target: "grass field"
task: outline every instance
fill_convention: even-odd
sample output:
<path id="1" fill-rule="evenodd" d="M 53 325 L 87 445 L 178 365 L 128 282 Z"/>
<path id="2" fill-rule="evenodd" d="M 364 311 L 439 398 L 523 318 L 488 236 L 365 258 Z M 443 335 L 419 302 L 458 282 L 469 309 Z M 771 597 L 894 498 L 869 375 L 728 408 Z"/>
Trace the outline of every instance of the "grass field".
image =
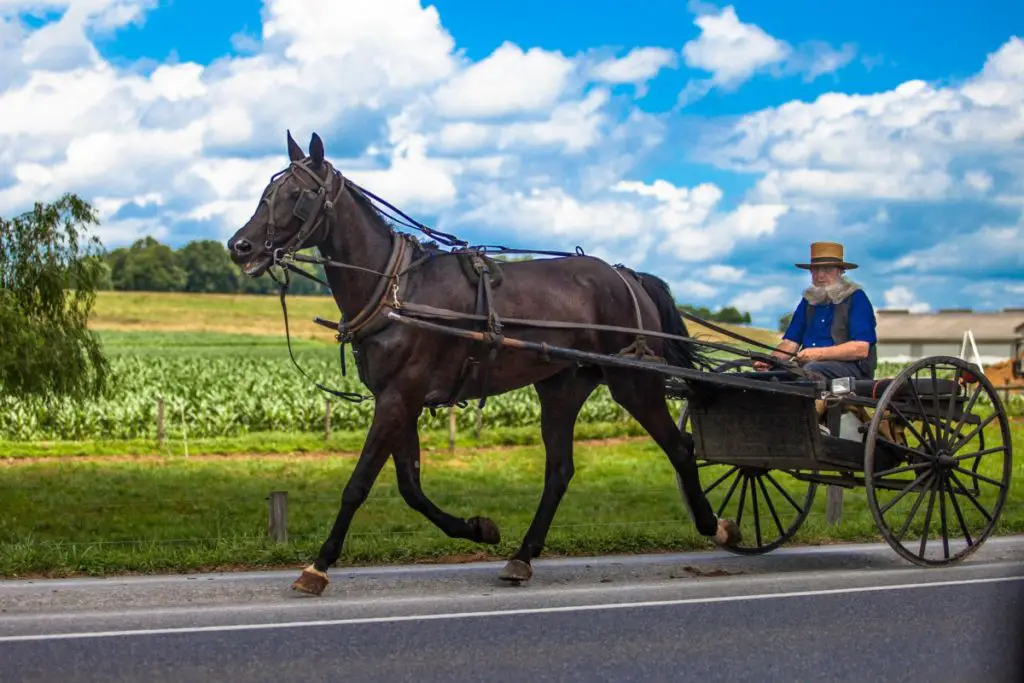
<path id="1" fill-rule="evenodd" d="M 323 438 L 324 395 L 299 375 L 287 355 L 276 297 L 121 293 L 102 293 L 93 322 L 114 362 L 118 388 L 113 397 L 76 406 L 0 403 L 0 574 L 5 576 L 87 574 L 306 564 L 322 542 L 363 439 L 372 406 L 332 403 L 332 437 Z M 490 400 L 482 415 L 482 433 L 475 435 L 475 410 L 459 410 L 455 453 L 448 453 L 447 415 L 442 411 L 421 421 L 426 494 L 456 515 L 491 515 L 502 529 L 503 541 L 496 549 L 448 539 L 401 500 L 389 465 L 355 522 L 341 562 L 446 561 L 476 557 L 506 557 L 519 542 L 539 501 L 544 467 L 534 391 L 526 389 Z M 585 407 L 577 429 L 576 476 L 556 518 L 546 551 L 555 554 L 655 551 L 711 547 L 696 532 L 685 511 L 667 458 L 600 388 Z M 361 392 L 350 355 L 348 379 L 340 376 L 336 349 L 329 332 L 307 321 L 315 315 L 331 317 L 334 303 L 321 297 L 296 297 L 289 300 L 294 346 L 303 368 L 331 386 Z M 879 539 L 861 489 L 847 492 L 842 524 L 834 527 L 825 524 L 823 491 L 819 491 L 815 509 L 794 544 Z M 289 491 L 290 543 L 276 546 L 266 539 L 266 497 L 271 490 Z M 1001 519 L 1000 533 L 1024 531 L 1021 465 L 1017 465 L 1010 499 Z M 166 442 L 157 446 L 155 413 L 158 397 L 164 397 Z M 1024 449 L 1024 424 L 1015 421 L 1014 450 Z M 771 344 L 776 334 L 753 331 Z M 790 493 L 802 494 L 802 484 L 793 485 Z"/>
<path id="2" fill-rule="evenodd" d="M 283 320 L 279 300 L 276 295 L 261 296 L 249 295 L 204 294 L 105 291 L 99 293 L 91 325 L 95 330 L 114 331 L 216 332 L 235 334 L 280 336 L 279 344 L 283 343 Z M 339 315 L 332 298 L 318 296 L 289 296 L 287 302 L 293 338 L 333 341 L 333 332 L 310 322 L 316 316 L 335 321 Z M 722 327 L 767 344 L 777 344 L 780 335 L 773 331 L 723 323 Z M 712 341 L 734 341 L 700 325 L 686 321 L 691 336 Z"/>
<path id="3" fill-rule="evenodd" d="M 312 560 L 333 519 L 341 490 L 354 464 L 354 458 L 321 456 L 287 456 L 123 459 L 114 457 L 62 460 L 22 460 L 0 468 L 0 575 L 176 571 L 223 567 L 293 566 Z M 507 556 L 519 542 L 539 500 L 545 464 L 540 446 L 425 453 L 422 473 L 425 493 L 457 516 L 489 515 L 499 524 L 504 538 L 497 548 L 449 539 L 406 505 L 397 492 L 392 466 L 386 467 L 366 504 L 357 515 L 341 561 L 346 564 L 428 561 Z M 621 553 L 710 548 L 696 532 L 686 513 L 668 460 L 647 438 L 604 444 L 577 444 L 576 475 L 556 517 L 547 552 L 553 554 Z M 824 489 L 819 489 L 815 509 L 794 544 L 880 539 L 862 490 L 847 491 L 842 524 L 832 528 L 824 522 Z M 267 496 L 271 490 L 287 490 L 290 542 L 280 547 L 266 540 Z M 1000 533 L 1024 532 L 1024 468 L 1017 462 L 1010 500 L 1001 518 Z M 1024 430 L 1016 430 L 1014 449 L 1024 448 Z M 799 485 L 787 486 L 797 498 L 804 491 Z M 709 497 L 714 505 L 722 496 L 721 488 Z"/>

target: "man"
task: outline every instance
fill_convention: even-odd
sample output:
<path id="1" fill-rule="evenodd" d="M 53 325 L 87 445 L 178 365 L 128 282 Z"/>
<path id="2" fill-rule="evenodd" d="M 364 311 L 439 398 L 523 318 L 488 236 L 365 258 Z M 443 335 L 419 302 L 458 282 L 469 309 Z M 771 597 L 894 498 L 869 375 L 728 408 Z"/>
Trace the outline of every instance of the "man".
<path id="1" fill-rule="evenodd" d="M 872 304 L 860 286 L 846 279 L 845 271 L 857 268 L 857 264 L 845 262 L 842 244 L 830 242 L 816 242 L 811 245 L 811 262 L 794 265 L 811 272 L 812 285 L 805 290 L 782 340 L 772 355 L 783 360 L 793 360 L 792 353 L 796 353 L 795 360 L 807 370 L 827 378 L 848 377 L 859 379 L 873 379 L 876 363 L 876 324 Z M 754 361 L 754 370 L 768 370 L 770 365 L 761 361 Z"/>

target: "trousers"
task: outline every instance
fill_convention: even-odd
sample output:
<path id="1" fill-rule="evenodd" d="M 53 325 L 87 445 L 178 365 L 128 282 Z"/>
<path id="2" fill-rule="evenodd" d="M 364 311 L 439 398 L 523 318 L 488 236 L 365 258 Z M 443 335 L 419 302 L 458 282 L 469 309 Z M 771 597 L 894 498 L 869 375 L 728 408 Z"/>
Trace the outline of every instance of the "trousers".
<path id="1" fill-rule="evenodd" d="M 848 377 L 856 379 L 873 379 L 864 370 L 859 362 L 853 361 L 846 361 L 828 360 L 826 361 L 813 361 L 803 366 L 805 370 L 815 373 L 829 379 Z"/>

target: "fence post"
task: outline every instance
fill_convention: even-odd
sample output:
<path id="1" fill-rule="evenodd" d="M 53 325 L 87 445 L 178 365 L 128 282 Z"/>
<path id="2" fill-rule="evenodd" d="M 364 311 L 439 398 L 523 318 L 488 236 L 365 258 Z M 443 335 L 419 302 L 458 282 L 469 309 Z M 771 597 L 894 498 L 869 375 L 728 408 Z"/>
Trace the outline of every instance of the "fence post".
<path id="1" fill-rule="evenodd" d="M 476 407 L 475 439 L 478 440 L 480 439 L 482 431 L 482 409 L 479 403 L 477 402 Z"/>
<path id="2" fill-rule="evenodd" d="M 163 397 L 159 397 L 157 404 L 157 439 L 158 447 L 162 447 L 164 445 L 165 433 L 164 421 L 165 405 Z"/>
<path id="3" fill-rule="evenodd" d="M 841 521 L 842 515 L 843 501 L 844 491 L 843 487 L 830 485 L 827 488 L 826 511 L 826 520 L 830 526 L 835 526 Z"/>
<path id="4" fill-rule="evenodd" d="M 329 440 L 331 436 L 331 401 L 328 397 L 325 401 L 324 436 L 324 440 Z"/>
<path id="5" fill-rule="evenodd" d="M 269 503 L 268 518 L 268 530 L 271 540 L 280 543 L 286 543 L 288 534 L 287 529 L 287 491 L 271 491 L 268 499 Z"/>
<path id="6" fill-rule="evenodd" d="M 455 406 L 449 406 L 448 413 L 449 420 L 448 421 L 448 443 L 449 451 L 454 452 L 456 433 L 456 419 Z"/>

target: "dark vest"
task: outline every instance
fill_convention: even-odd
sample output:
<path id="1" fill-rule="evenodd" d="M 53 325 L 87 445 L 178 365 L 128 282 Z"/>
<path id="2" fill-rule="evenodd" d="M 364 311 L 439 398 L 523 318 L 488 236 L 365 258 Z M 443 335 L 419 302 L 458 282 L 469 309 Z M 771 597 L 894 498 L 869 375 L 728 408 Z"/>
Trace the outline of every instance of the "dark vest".
<path id="1" fill-rule="evenodd" d="M 834 346 L 849 341 L 849 319 L 850 295 L 840 302 L 833 305 L 833 315 L 830 332 Z M 867 378 L 874 378 L 874 374 L 877 364 L 877 353 L 875 344 L 870 344 L 869 349 L 869 354 L 867 358 L 856 361 L 858 365 Z M 805 320 L 805 336 L 809 329 L 815 317 L 815 306 L 808 301 Z"/>

